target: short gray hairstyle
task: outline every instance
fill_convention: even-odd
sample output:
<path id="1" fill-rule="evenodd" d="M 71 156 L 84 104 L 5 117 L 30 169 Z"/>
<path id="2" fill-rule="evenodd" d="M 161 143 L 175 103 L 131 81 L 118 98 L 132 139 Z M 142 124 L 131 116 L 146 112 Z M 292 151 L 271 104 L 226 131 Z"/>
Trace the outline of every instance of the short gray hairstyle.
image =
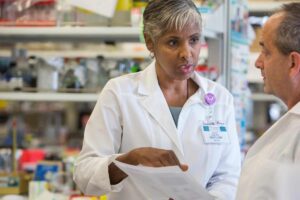
<path id="1" fill-rule="evenodd" d="M 202 21 L 200 13 L 195 5 L 192 0 L 151 0 L 146 7 L 143 14 L 144 32 L 146 34 L 154 41 L 163 34 L 171 30 L 176 30 L 181 31 L 185 25 L 190 24 L 194 24 L 199 27 L 201 32 Z"/>
<path id="2" fill-rule="evenodd" d="M 279 50 L 279 51 L 285 55 L 287 55 L 293 51 L 300 53 L 300 3 L 291 3 L 287 4 L 284 4 L 281 9 L 276 12 L 283 12 L 284 14 L 282 22 L 278 25 L 277 32 L 275 40 L 275 44 Z"/>

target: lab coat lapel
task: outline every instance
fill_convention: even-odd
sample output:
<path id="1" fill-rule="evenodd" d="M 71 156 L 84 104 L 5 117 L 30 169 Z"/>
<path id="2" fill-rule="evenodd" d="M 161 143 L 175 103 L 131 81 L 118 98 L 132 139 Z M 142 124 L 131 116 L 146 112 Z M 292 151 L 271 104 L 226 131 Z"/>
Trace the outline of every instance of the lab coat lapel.
<path id="1" fill-rule="evenodd" d="M 143 106 L 155 120 L 163 129 L 164 131 L 170 138 L 175 144 L 183 156 L 183 150 L 182 145 L 179 139 L 179 135 L 172 117 L 167 103 L 159 86 L 155 69 L 155 62 L 154 62 L 146 68 L 144 71 L 141 79 L 139 85 L 138 93 L 145 97 L 140 99 Z"/>
<path id="2" fill-rule="evenodd" d="M 194 104 L 198 104 L 203 107 L 206 107 L 206 104 L 204 102 L 204 94 L 207 93 L 208 87 L 208 83 L 196 72 L 194 72 L 191 77 L 195 83 L 199 86 L 199 88 L 195 95 L 191 96 L 188 101 L 186 106 L 189 106 Z"/>

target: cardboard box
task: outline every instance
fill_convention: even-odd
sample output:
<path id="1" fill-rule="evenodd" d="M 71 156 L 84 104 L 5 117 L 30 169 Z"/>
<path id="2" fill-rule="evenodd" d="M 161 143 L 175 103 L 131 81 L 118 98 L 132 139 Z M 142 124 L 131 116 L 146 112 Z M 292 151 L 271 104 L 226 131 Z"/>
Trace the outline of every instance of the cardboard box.
<path id="1" fill-rule="evenodd" d="M 23 194 L 28 192 L 28 184 L 31 178 L 31 176 L 27 174 L 21 173 L 8 173 L 10 174 L 5 173 L 4 174 L 0 174 L 0 195 L 9 194 Z"/>

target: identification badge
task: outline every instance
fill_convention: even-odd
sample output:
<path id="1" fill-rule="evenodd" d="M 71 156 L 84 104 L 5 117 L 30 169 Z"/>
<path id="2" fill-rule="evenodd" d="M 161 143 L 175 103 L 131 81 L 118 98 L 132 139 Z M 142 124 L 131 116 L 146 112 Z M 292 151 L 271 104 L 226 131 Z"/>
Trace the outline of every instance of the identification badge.
<path id="1" fill-rule="evenodd" d="M 220 144 L 229 143 L 229 138 L 226 125 L 225 125 L 221 123 L 203 123 L 201 128 L 204 141 L 204 143 L 209 144 Z"/>

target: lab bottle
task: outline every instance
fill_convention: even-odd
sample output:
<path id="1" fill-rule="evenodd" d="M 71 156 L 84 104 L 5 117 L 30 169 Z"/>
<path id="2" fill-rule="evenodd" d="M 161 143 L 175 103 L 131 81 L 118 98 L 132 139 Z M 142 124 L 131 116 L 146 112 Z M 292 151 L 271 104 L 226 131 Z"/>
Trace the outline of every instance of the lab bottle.
<path id="1" fill-rule="evenodd" d="M 66 58 L 62 76 L 61 79 L 61 88 L 64 89 L 78 89 L 82 88 L 82 86 L 78 77 L 75 72 L 78 65 L 75 59 L 70 59 Z"/>
<path id="2" fill-rule="evenodd" d="M 98 78 L 99 70 L 98 63 L 97 59 L 86 59 L 85 62 L 86 67 L 87 71 L 87 75 L 86 88 L 92 90 L 96 90 L 97 87 L 99 87 L 99 76 Z"/>
<path id="3" fill-rule="evenodd" d="M 84 59 L 80 58 L 76 58 L 75 61 L 76 59 L 76 65 L 74 70 L 74 74 L 77 78 L 79 81 L 79 83 L 81 88 L 85 88 L 85 87 L 87 80 L 87 71 L 86 67 L 84 63 Z"/>
<path id="4" fill-rule="evenodd" d="M 105 61 L 104 57 L 100 55 L 101 56 L 97 56 L 98 68 L 99 72 L 98 70 L 98 79 L 99 85 L 102 89 L 104 86 L 107 82 L 109 78 L 108 73 L 105 66 Z"/>
<path id="5" fill-rule="evenodd" d="M 38 75 L 37 82 L 38 90 L 43 91 L 57 91 L 59 83 L 59 73 L 57 69 L 53 66 L 45 62 L 45 60 L 40 58 L 38 64 L 39 65 L 38 70 Z"/>

